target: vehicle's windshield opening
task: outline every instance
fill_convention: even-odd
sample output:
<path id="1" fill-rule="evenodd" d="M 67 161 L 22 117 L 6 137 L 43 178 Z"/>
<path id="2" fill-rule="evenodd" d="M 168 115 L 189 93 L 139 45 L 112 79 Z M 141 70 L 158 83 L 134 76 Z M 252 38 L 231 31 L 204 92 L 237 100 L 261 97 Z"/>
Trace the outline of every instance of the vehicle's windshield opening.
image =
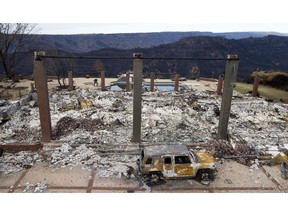
<path id="1" fill-rule="evenodd" d="M 171 164 L 172 162 L 171 157 L 166 157 L 164 160 L 164 164 Z"/>
<path id="2" fill-rule="evenodd" d="M 191 155 L 193 159 L 196 163 L 198 162 L 198 158 L 196 154 L 192 151 L 190 151 Z"/>
<path id="3" fill-rule="evenodd" d="M 147 158 L 146 163 L 146 165 L 152 164 L 152 158 Z"/>

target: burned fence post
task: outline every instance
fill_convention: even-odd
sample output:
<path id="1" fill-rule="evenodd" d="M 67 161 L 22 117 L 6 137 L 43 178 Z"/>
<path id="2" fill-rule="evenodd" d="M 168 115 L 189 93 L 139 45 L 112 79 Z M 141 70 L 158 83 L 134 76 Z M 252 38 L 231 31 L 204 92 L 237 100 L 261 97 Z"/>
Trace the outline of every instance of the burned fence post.
<path id="1" fill-rule="evenodd" d="M 174 91 L 177 91 L 178 93 L 179 89 L 179 74 L 177 74 L 176 73 L 175 78 Z"/>
<path id="2" fill-rule="evenodd" d="M 258 95 L 259 80 L 259 77 L 257 76 L 255 76 L 253 86 L 252 96 L 255 97 L 259 96 Z"/>
<path id="3" fill-rule="evenodd" d="M 101 90 L 104 91 L 105 91 L 105 72 L 103 69 L 101 72 Z"/>
<path id="4" fill-rule="evenodd" d="M 141 142 L 141 112 L 142 106 L 141 108 L 142 96 L 142 83 L 143 63 L 143 54 L 141 53 L 134 53 L 133 56 L 133 80 L 134 78 L 133 85 L 133 136 L 132 141 L 135 142 Z"/>
<path id="5" fill-rule="evenodd" d="M 153 92 L 154 92 L 154 84 L 155 76 L 155 72 L 151 72 L 150 79 L 151 79 L 150 84 L 150 91 Z"/>
<path id="6" fill-rule="evenodd" d="M 219 120 L 218 131 L 218 139 L 228 140 L 227 139 L 227 135 L 228 135 L 227 131 L 228 125 L 231 106 L 231 104 L 233 93 L 233 88 L 235 87 L 236 83 L 237 72 L 238 68 L 239 60 L 237 56 L 238 55 L 228 55 L 225 72 L 224 85 L 224 89 L 222 97 L 221 108 Z"/>
<path id="7" fill-rule="evenodd" d="M 40 139 L 44 142 L 50 142 L 52 134 L 51 121 L 49 102 L 48 90 L 47 81 L 47 77 L 44 68 L 44 63 L 43 56 L 45 56 L 45 52 L 39 52 L 41 51 L 37 52 L 34 52 L 34 78 L 35 84 L 37 91 L 38 102 L 40 119 L 42 138 Z"/>
<path id="8" fill-rule="evenodd" d="M 126 72 L 126 92 L 129 92 L 130 90 L 130 71 Z"/>
<path id="9" fill-rule="evenodd" d="M 68 82 L 69 84 L 68 91 L 73 91 L 73 80 L 72 71 L 68 71 Z"/>
<path id="10" fill-rule="evenodd" d="M 217 89 L 216 93 L 217 95 L 221 95 L 222 93 L 223 81 L 223 77 L 221 74 L 218 79 Z"/>

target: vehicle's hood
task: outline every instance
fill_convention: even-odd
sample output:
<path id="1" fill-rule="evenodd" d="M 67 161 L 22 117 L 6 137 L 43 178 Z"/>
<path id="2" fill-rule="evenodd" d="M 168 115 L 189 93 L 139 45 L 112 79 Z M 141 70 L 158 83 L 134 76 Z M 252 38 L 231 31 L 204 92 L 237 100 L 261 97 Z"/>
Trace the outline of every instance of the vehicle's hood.
<path id="1" fill-rule="evenodd" d="M 210 153 L 202 152 L 197 152 L 196 154 L 200 163 L 214 163 L 215 161 L 214 157 L 209 154 Z"/>

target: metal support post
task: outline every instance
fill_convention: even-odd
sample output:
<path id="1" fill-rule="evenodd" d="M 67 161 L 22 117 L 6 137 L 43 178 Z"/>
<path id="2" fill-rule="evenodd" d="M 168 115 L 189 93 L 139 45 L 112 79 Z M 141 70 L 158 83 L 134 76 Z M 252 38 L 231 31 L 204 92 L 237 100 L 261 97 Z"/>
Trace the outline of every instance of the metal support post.
<path id="1" fill-rule="evenodd" d="M 126 72 L 126 92 L 129 92 L 130 90 L 130 71 Z"/>
<path id="2" fill-rule="evenodd" d="M 72 71 L 68 71 L 68 80 L 69 84 L 68 91 L 73 91 L 73 80 Z"/>
<path id="3" fill-rule="evenodd" d="M 259 77 L 257 76 L 255 76 L 253 86 L 252 96 L 255 97 L 257 97 L 258 93 L 259 81 Z"/>
<path id="4" fill-rule="evenodd" d="M 150 79 L 151 77 L 150 86 L 150 91 L 153 92 L 154 92 L 154 84 L 155 76 L 155 72 L 151 72 Z"/>
<path id="5" fill-rule="evenodd" d="M 216 92 L 217 95 L 221 95 L 222 93 L 223 81 L 223 77 L 221 74 L 218 79 L 217 91 Z"/>
<path id="6" fill-rule="evenodd" d="M 45 52 L 34 52 L 34 78 L 35 84 L 37 91 L 38 102 L 40 119 L 42 137 L 41 140 L 43 142 L 50 142 L 52 135 L 51 120 L 49 102 L 48 90 L 47 81 L 47 77 L 44 68 L 44 61 L 42 57 L 45 56 Z"/>
<path id="7" fill-rule="evenodd" d="M 141 142 L 141 115 L 142 103 L 141 105 L 142 99 L 142 83 L 143 63 L 143 54 L 141 53 L 134 53 L 133 56 L 133 80 L 134 78 L 133 85 L 133 137 L 132 141 L 135 142 Z"/>
<path id="8" fill-rule="evenodd" d="M 101 90 L 104 91 L 105 91 L 105 71 L 101 71 Z"/>
<path id="9" fill-rule="evenodd" d="M 227 59 L 225 72 L 224 85 L 224 89 L 222 97 L 221 109 L 220 113 L 218 129 L 218 139 L 220 139 L 227 140 L 228 136 L 227 130 L 228 128 L 229 116 L 230 114 L 231 104 L 233 93 L 233 89 L 236 85 L 236 80 L 239 61 L 237 55 L 228 55 L 228 59 Z"/>
<path id="10" fill-rule="evenodd" d="M 176 73 L 175 78 L 174 91 L 177 91 L 178 93 L 179 89 L 179 74 L 177 74 Z"/>

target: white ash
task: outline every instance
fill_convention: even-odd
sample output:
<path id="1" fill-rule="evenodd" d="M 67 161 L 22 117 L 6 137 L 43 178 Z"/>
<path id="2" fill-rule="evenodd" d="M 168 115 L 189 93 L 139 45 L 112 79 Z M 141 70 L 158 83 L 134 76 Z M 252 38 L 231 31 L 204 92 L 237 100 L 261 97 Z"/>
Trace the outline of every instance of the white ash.
<path id="1" fill-rule="evenodd" d="M 53 167 L 58 167 L 75 166 L 82 165 L 88 169 L 94 167 L 97 176 L 102 177 L 110 177 L 112 176 L 121 178 L 127 176 L 127 172 L 128 168 L 127 165 L 131 167 L 135 170 L 137 170 L 136 163 L 138 156 L 116 155 L 100 156 L 94 148 L 88 148 L 84 145 L 78 146 L 80 147 L 73 148 L 68 144 L 63 144 L 62 146 L 57 148 L 53 151 L 51 155 L 50 166 Z"/>
<path id="2" fill-rule="evenodd" d="M 48 185 L 46 183 L 42 182 L 36 183 L 35 185 L 28 182 L 25 185 L 25 189 L 24 187 L 23 192 L 29 192 L 40 193 L 44 192 L 47 188 Z"/>
<path id="3" fill-rule="evenodd" d="M 1 158 L 0 163 L 0 174 L 4 174 L 5 175 L 18 172 L 32 167 L 36 162 L 41 161 L 41 158 L 37 152 L 34 152 L 28 151 L 26 152 L 10 153 L 4 152 Z"/>
<path id="4" fill-rule="evenodd" d="M 127 165 L 134 167 L 138 156 L 131 156 L 123 161 L 123 155 L 112 154 L 104 156 L 99 154 L 99 150 L 121 149 L 120 145 L 128 145 L 121 150 L 131 150 L 133 114 L 133 94 L 129 92 L 118 92 L 91 90 L 78 90 L 72 92 L 61 91 L 50 94 L 50 100 L 51 120 L 53 129 L 61 118 L 68 116 L 74 119 L 101 119 L 102 123 L 101 128 L 90 131 L 76 129 L 60 137 L 60 141 L 68 141 L 48 155 L 50 165 L 55 167 L 84 165 L 86 167 L 95 167 L 97 176 L 112 176 L 119 177 L 127 169 Z M 144 92 L 142 100 L 142 130 L 141 141 L 149 143 L 165 142 L 170 143 L 194 143 L 203 144 L 216 139 L 218 128 L 219 115 L 216 111 L 221 108 L 221 100 L 214 93 L 202 91 L 189 91 L 185 93 L 167 92 Z M 260 150 L 277 155 L 281 149 L 288 149 L 288 104 L 270 103 L 261 98 L 253 98 L 247 95 L 234 94 L 232 102 L 230 119 L 228 127 L 232 145 L 243 143 Z M 34 143 L 40 141 L 40 130 L 39 111 L 38 107 L 33 108 L 28 105 L 24 105 L 19 108 L 5 124 L 0 125 L 0 142 L 4 143 L 23 142 Z M 5 174 L 16 172 L 23 169 L 23 156 L 5 153 L 1 158 L 0 165 L 0 171 Z M 94 106 L 86 109 L 80 109 L 78 102 L 79 97 L 90 100 Z M 75 106 L 75 110 L 61 110 L 64 102 Z M 19 131 L 24 131 L 29 135 L 25 139 L 19 135 Z M 10 102 L 3 102 L 1 108 L 10 107 Z M 89 144 L 98 146 L 94 149 L 88 148 Z M 36 159 L 31 162 L 26 164 L 33 165 Z M 14 163 L 8 163 L 13 157 Z M 75 144 L 80 146 L 74 148 Z"/>

